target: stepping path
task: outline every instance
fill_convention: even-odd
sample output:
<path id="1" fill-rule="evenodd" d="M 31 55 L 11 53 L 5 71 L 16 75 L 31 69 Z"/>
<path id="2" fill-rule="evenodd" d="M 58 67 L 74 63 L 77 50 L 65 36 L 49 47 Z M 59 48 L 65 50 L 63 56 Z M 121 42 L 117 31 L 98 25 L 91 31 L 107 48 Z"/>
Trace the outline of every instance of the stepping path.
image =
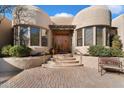
<path id="1" fill-rule="evenodd" d="M 121 75 L 114 73 L 109 73 L 102 76 L 100 76 L 100 74 L 96 69 L 92 69 L 87 67 L 83 67 L 83 66 L 81 67 L 74 67 L 56 68 L 46 68 L 40 67 L 34 68 L 27 70 L 24 71 L 14 77 L 5 83 L 0 86 L 1 87 L 8 88 L 78 88 L 82 87 L 85 88 L 103 87 L 107 87 L 105 88 L 114 87 L 124 87 L 124 76 L 122 73 Z"/>

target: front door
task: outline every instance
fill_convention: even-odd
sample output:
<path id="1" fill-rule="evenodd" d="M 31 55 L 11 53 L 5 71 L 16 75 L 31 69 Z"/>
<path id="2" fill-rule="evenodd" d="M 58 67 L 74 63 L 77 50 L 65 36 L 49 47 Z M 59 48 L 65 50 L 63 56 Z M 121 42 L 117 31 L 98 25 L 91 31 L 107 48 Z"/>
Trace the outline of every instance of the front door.
<path id="1" fill-rule="evenodd" d="M 53 45 L 56 53 L 70 53 L 71 51 L 71 37 L 67 34 L 58 34 L 54 35 L 54 42 L 53 43 L 55 44 Z"/>

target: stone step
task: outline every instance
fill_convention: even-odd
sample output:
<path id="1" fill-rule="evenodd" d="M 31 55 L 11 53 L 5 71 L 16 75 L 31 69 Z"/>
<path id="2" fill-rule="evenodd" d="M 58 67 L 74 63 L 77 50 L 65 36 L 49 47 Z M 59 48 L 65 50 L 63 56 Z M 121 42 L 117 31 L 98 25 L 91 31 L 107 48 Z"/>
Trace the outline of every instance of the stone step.
<path id="1" fill-rule="evenodd" d="M 79 61 L 77 60 L 65 60 L 63 61 L 48 61 L 47 64 L 68 64 L 79 63 Z"/>
<path id="2" fill-rule="evenodd" d="M 53 68 L 56 67 L 71 67 L 78 66 L 82 66 L 84 65 L 78 62 L 80 61 L 76 60 L 77 59 L 73 57 L 72 54 L 57 54 L 59 55 L 54 55 L 53 58 L 49 59 L 51 60 L 46 63 L 48 64 L 42 64 L 43 67 Z"/>
<path id="3" fill-rule="evenodd" d="M 56 58 L 54 57 L 49 59 L 51 59 L 51 60 L 55 59 L 66 60 L 75 60 L 77 58 L 71 57 L 60 57 Z"/>
<path id="4" fill-rule="evenodd" d="M 58 67 L 56 68 L 63 67 L 73 67 L 82 66 L 84 65 L 79 63 L 76 63 L 72 64 L 42 64 L 42 67 L 51 68 L 55 68 Z"/>
<path id="5" fill-rule="evenodd" d="M 58 60 L 54 62 L 59 63 L 79 63 L 79 61 L 77 60 L 64 60 L 60 61 L 62 60 Z"/>
<path id="6" fill-rule="evenodd" d="M 52 58 L 52 60 L 56 60 L 60 61 L 67 60 L 75 60 L 77 59 L 72 57 L 68 57 L 66 58 Z"/>
<path id="7" fill-rule="evenodd" d="M 73 57 L 73 55 L 71 54 L 56 54 L 58 55 L 53 55 L 53 58 L 58 58 L 61 57 L 59 58 L 63 57 L 65 58 L 66 57 Z"/>

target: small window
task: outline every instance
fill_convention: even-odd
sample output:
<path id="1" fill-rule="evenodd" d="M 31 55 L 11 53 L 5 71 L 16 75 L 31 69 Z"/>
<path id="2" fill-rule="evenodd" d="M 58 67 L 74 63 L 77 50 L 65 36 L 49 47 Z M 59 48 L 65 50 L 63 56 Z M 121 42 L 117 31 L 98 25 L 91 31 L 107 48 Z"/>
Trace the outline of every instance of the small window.
<path id="1" fill-rule="evenodd" d="M 82 46 L 82 29 L 78 29 L 80 30 L 77 30 L 77 46 Z"/>
<path id="2" fill-rule="evenodd" d="M 41 42 L 42 46 L 47 46 L 48 42 L 47 34 L 47 30 L 43 29 L 41 31 Z"/>
<path id="3" fill-rule="evenodd" d="M 18 45 L 19 43 L 19 41 L 18 38 L 19 40 L 18 36 L 19 38 L 18 33 L 18 26 L 14 27 L 14 45 Z"/>
<path id="4" fill-rule="evenodd" d="M 103 31 L 104 27 L 96 27 L 96 45 L 103 45 Z"/>
<path id="5" fill-rule="evenodd" d="M 29 37 L 28 31 L 28 27 L 26 26 L 20 26 L 20 44 L 23 45 L 28 45 L 29 43 L 29 38 L 28 35 Z"/>
<path id="6" fill-rule="evenodd" d="M 30 45 L 33 46 L 39 46 L 40 45 L 39 43 L 40 39 L 39 41 L 40 32 L 39 34 L 40 30 L 39 28 L 31 27 L 30 34 Z"/>
<path id="7" fill-rule="evenodd" d="M 107 28 L 106 33 L 106 46 L 110 46 L 110 30 L 111 29 Z"/>
<path id="8" fill-rule="evenodd" d="M 93 27 L 88 27 L 84 28 L 84 45 L 87 46 L 93 45 Z"/>

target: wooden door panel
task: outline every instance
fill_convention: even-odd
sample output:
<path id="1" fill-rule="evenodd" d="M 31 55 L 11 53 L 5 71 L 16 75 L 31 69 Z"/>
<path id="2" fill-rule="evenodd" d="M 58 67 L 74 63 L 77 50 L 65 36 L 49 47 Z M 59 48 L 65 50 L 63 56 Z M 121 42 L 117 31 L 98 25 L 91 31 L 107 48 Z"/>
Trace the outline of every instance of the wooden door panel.
<path id="1" fill-rule="evenodd" d="M 54 46 L 55 50 L 57 50 L 59 52 L 66 52 L 70 50 L 70 37 L 67 35 L 55 35 L 54 38 Z"/>

